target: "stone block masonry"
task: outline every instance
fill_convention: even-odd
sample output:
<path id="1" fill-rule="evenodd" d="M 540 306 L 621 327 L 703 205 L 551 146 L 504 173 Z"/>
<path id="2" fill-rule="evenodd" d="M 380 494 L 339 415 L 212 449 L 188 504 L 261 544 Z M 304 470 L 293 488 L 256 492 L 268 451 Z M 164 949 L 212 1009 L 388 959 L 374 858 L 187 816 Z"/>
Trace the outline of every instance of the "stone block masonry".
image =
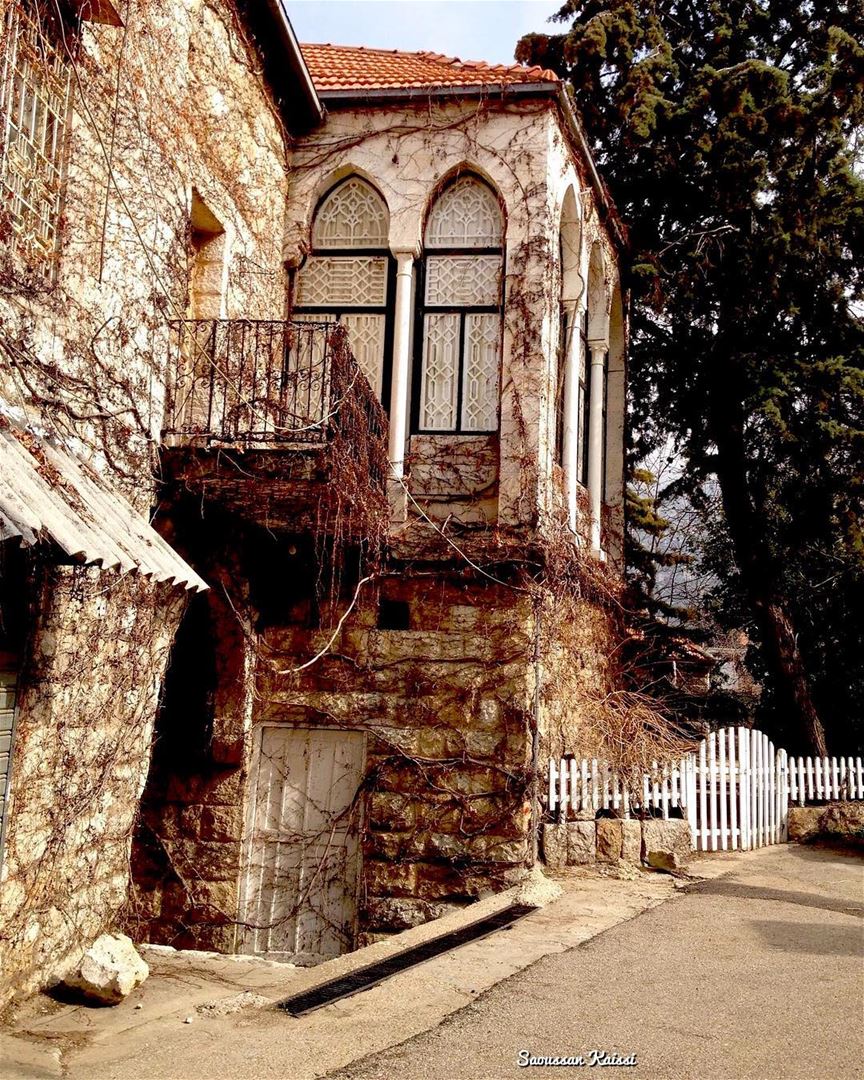
<path id="1" fill-rule="evenodd" d="M 325 657 L 304 670 L 298 670 L 328 639 L 329 633 L 294 625 L 272 625 L 262 632 L 252 685 L 232 682 L 237 698 L 249 703 L 232 711 L 234 728 L 223 724 L 221 739 L 245 744 L 243 756 L 227 769 L 205 751 L 186 759 L 174 752 L 157 755 L 145 799 L 144 824 L 159 843 L 140 844 L 135 856 L 135 936 L 179 946 L 228 950 L 239 947 L 236 926 L 245 858 L 243 843 L 254 782 L 254 749 L 261 724 L 304 730 L 336 729 L 364 737 L 364 764 L 357 795 L 361 868 L 357 917 L 358 942 L 413 926 L 522 880 L 534 860 L 535 724 L 540 723 L 542 742 L 551 723 L 556 738 L 574 739 L 579 717 L 551 716 L 536 688 L 536 677 L 566 679 L 566 648 L 537 665 L 535 601 L 523 591 L 441 570 L 426 574 L 390 573 L 354 609 Z M 589 619 L 579 632 L 580 658 L 569 666 L 578 682 L 599 669 L 606 637 L 590 633 L 598 624 Z M 588 861 L 594 861 L 593 823 L 591 829 Z M 217 697 L 226 690 L 216 673 Z"/>

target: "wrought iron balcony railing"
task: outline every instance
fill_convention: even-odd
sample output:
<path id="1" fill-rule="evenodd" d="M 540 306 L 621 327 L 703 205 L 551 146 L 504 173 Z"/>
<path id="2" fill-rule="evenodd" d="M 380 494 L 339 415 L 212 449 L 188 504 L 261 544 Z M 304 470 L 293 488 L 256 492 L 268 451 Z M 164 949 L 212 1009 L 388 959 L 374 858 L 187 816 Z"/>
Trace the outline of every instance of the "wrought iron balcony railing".
<path id="1" fill-rule="evenodd" d="M 179 320 L 171 322 L 171 356 L 165 434 L 171 442 L 263 444 L 281 443 L 312 444 L 328 442 L 350 414 L 353 426 L 365 424 L 364 436 L 380 442 L 386 427 L 386 418 L 372 390 L 351 353 L 344 328 L 333 323 L 256 320 Z"/>

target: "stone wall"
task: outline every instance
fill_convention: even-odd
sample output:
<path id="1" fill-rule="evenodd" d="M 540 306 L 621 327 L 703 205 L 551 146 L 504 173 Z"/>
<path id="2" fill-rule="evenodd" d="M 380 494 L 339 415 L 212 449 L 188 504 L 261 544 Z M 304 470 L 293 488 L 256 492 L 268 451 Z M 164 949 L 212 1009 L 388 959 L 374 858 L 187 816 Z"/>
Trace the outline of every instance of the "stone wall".
<path id="1" fill-rule="evenodd" d="M 124 27 L 84 23 L 76 56 L 67 172 L 59 253 L 53 278 L 18 251 L 0 244 L 0 272 L 4 285 L 0 306 L 4 328 L 0 362 L 0 393 L 55 433 L 72 435 L 93 452 L 96 461 L 145 513 L 151 508 L 155 487 L 151 478 L 163 419 L 164 387 L 173 347 L 168 321 L 186 316 L 280 318 L 285 304 L 280 240 L 287 178 L 286 138 L 231 0 L 134 0 L 123 9 Z M 218 289 L 206 312 L 196 310 L 191 280 L 195 266 L 194 230 L 203 215 L 219 233 Z"/>
<path id="2" fill-rule="evenodd" d="M 235 933 L 250 768 L 259 725 L 276 723 L 301 728 L 336 728 L 365 734 L 365 772 L 360 789 L 362 865 L 359 911 L 360 942 L 413 925 L 519 880 L 534 860 L 534 831 L 538 821 L 535 780 L 542 784 L 550 745 L 574 747 L 581 715 L 562 700 L 572 686 L 603 678 L 608 639 L 602 615 L 586 604 L 577 630 L 551 650 L 535 620 L 539 603 L 524 587 L 499 584 L 457 569 L 393 567 L 378 583 L 368 585 L 335 639 L 331 630 L 311 631 L 299 621 L 266 626 L 258 637 L 256 682 L 246 698 L 251 715 L 235 707 L 232 728 L 222 720 L 220 744 L 244 748 L 232 763 L 211 748 L 187 767 L 181 754 L 156 756 L 145 802 L 145 825 L 159 843 L 143 842 L 134 863 L 136 885 L 131 926 L 137 937 L 178 945 L 228 950 L 242 947 L 242 937 Z M 329 644 L 328 654 L 301 672 L 296 670 Z M 541 738 L 533 739 L 538 717 Z"/>
<path id="3" fill-rule="evenodd" d="M 807 842 L 831 842 L 851 845 L 860 848 L 864 848 L 864 801 L 841 801 L 818 806 L 790 806 L 788 812 L 788 837 L 790 841 Z"/>
<path id="4" fill-rule="evenodd" d="M 130 839 L 149 758 L 151 736 L 164 663 L 186 599 L 176 588 L 95 569 L 57 567 L 48 571 L 41 590 L 29 659 L 23 670 L 12 765 L 11 797 L 0 887 L 0 1000 L 57 980 L 95 936 L 112 925 L 128 889 Z"/>
<path id="5" fill-rule="evenodd" d="M 591 866 L 596 864 L 613 867 L 645 865 L 653 869 L 673 872 L 685 869 L 693 853 L 693 843 L 689 822 L 679 819 L 646 818 L 642 820 L 596 817 L 586 812 L 581 819 L 543 824 L 542 834 L 543 859 L 550 870 L 560 870 L 570 866 Z"/>

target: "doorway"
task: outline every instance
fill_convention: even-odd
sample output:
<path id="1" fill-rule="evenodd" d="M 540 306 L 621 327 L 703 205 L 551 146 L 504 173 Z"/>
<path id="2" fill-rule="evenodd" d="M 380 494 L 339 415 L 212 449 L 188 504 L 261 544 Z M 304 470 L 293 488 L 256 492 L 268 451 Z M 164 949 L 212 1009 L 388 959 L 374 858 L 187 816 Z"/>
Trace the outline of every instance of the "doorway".
<path id="1" fill-rule="evenodd" d="M 247 856 L 241 893 L 242 951 L 311 966 L 354 948 L 360 864 L 359 833 L 361 802 L 359 795 L 365 763 L 365 734 L 341 730 L 300 728 L 268 724 L 257 727 L 248 821 Z"/>

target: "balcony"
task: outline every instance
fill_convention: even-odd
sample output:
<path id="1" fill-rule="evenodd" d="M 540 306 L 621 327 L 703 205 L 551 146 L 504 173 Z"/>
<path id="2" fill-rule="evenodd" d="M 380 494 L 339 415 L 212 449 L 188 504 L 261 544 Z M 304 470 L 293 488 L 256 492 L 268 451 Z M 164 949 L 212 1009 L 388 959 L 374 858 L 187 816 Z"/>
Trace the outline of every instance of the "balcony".
<path id="1" fill-rule="evenodd" d="M 345 329 L 335 323 L 245 320 L 180 320 L 170 323 L 169 379 L 162 442 L 163 471 L 169 491 L 189 493 L 267 527 L 307 528 L 311 519 L 320 516 L 322 492 L 330 485 L 354 506 L 359 529 L 362 508 L 386 508 L 387 452 L 387 417 L 352 354 Z"/>

